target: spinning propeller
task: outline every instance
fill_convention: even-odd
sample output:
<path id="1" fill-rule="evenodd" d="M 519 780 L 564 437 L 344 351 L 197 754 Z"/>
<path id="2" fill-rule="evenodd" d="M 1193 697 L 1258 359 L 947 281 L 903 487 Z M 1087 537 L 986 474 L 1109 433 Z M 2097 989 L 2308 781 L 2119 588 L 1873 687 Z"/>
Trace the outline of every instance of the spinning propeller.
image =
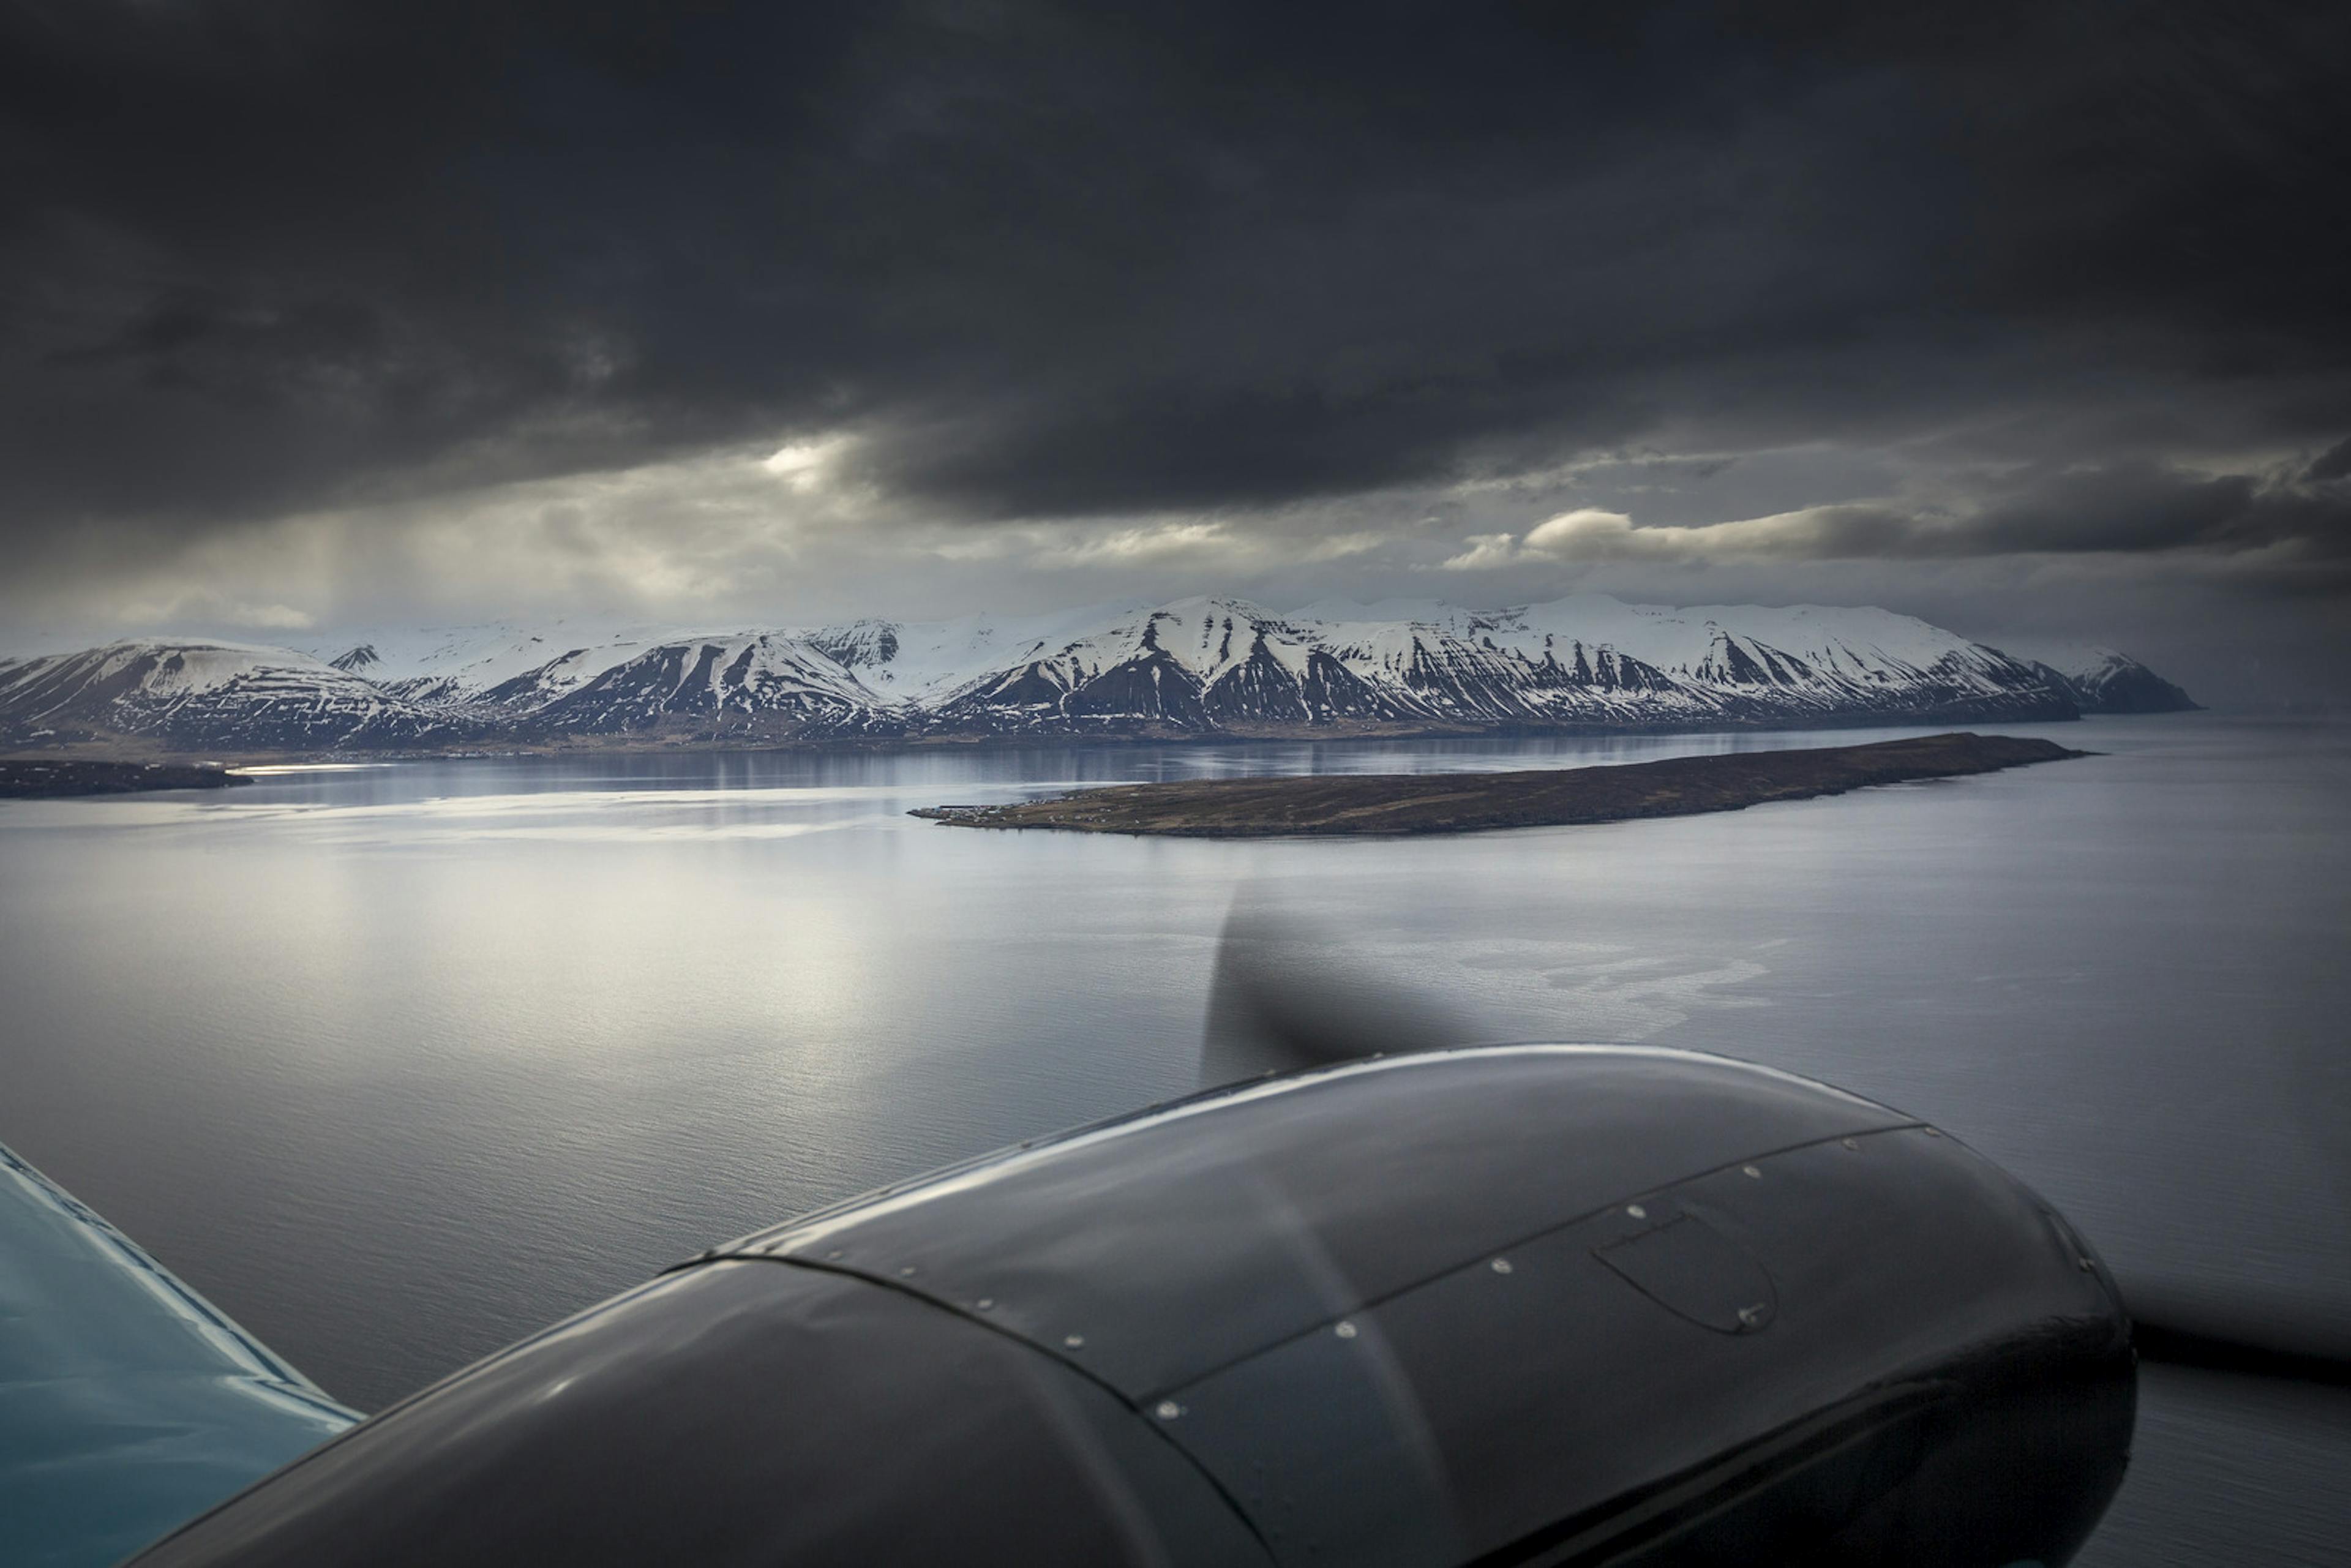
<path id="1" fill-rule="evenodd" d="M 1303 922 L 1282 915 L 1244 894 L 1236 898 L 1219 939 L 1197 1081 L 1203 1089 L 1333 1065 L 1364 1057 L 1388 1057 L 1481 1041 L 1481 1032 L 1427 996 L 1340 958 L 1345 944 L 1316 936 Z M 2321 1385 L 2351 1386 L 2351 1333 L 2321 1313 L 2274 1301 L 2250 1302 L 2174 1284 L 2139 1281 L 2124 1284 L 2139 1357 L 2146 1362 Z"/>

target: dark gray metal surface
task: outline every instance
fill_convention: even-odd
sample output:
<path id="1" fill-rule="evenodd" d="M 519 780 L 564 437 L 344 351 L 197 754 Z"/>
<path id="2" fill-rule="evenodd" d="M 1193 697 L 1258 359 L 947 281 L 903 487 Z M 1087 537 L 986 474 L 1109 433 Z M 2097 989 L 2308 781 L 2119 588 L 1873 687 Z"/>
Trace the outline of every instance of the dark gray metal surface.
<path id="1" fill-rule="evenodd" d="M 2118 1475 L 2130 1414 L 2126 1333 L 2108 1288 L 2049 1227 L 2028 1191 L 1951 1140 L 1907 1128 L 1805 1146 L 1694 1178 L 1476 1260 L 1171 1393 L 1170 1429 L 1240 1499 L 1283 1561 L 1378 1565 L 1460 1563 L 1539 1541 L 1565 1519 L 1588 1552 L 1636 1537 L 1643 1520 L 1624 1502 L 1817 1417 L 1900 1394 L 1905 1412 L 1976 1405 L 1988 1383 L 2023 1375 L 2051 1398 L 2004 1422 L 2016 1458 L 1997 1496 L 1967 1496 L 1938 1529 L 1950 1557 L 1925 1556 L 1915 1544 L 1889 1561 L 2001 1564 L 2047 1551 L 2046 1521 L 2072 1496 L 2096 1498 L 2074 1521 L 2085 1536 L 2105 1495 L 2072 1458 L 2066 1424 L 2101 1408 L 2110 1440 L 2086 1445 Z M 2025 1540 L 1970 1539 L 1970 1518 L 1993 1531 L 2011 1511 L 2030 1522 Z M 1636 1280 L 1613 1264 L 1651 1244 L 1672 1250 Z M 2052 1445 L 2051 1420 L 2062 1462 L 2033 1464 Z"/>
<path id="2" fill-rule="evenodd" d="M 1016 1342 L 901 1293 L 841 1275 L 743 1260 L 670 1275 L 510 1350 L 368 1423 L 139 1559 L 146 1564 L 236 1563 L 246 1568 L 410 1568 L 427 1563 L 693 1563 L 704 1568 L 938 1563 L 1245 1564 L 1267 1561 L 1246 1526 L 1187 1458 L 1102 1389 Z"/>
<path id="3" fill-rule="evenodd" d="M 1765 1563 L 1975 1568 L 2065 1562 L 2119 1484 L 2136 1406 L 2128 1325 L 2104 1268 L 2035 1196 L 1968 1149 L 1899 1113 L 1761 1068 L 1664 1051 L 1516 1046 L 1358 1064 L 1203 1097 L 979 1161 L 722 1249 L 378 1417 L 155 1550 L 151 1563 L 869 1563 L 1447 1565 L 1594 1564 L 1722 1568 Z"/>
<path id="4" fill-rule="evenodd" d="M 1141 1402 L 1362 1306 L 1634 1194 L 1791 1145 L 1910 1124 L 1901 1113 L 1773 1071 L 1690 1053 L 1628 1048 L 1531 1046 L 1458 1051 L 1364 1062 L 1200 1098 L 1002 1156 L 940 1179 L 743 1239 L 717 1252 L 792 1258 L 859 1273 L 969 1312 L 1086 1368 Z"/>

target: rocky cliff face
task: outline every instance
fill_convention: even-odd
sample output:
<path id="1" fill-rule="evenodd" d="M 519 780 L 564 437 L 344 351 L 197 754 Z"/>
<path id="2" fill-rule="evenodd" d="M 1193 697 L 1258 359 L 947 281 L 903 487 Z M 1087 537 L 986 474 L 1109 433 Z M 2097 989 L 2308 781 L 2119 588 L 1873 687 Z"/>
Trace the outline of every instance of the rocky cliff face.
<path id="1" fill-rule="evenodd" d="M 703 633 L 504 625 L 431 632 L 383 630 L 309 653 L 218 643 L 144 641 L 0 665 L 0 740 L 24 747 L 129 735 L 178 748 L 315 751 L 499 745 L 1041 737 L 1497 732 L 2033 720 L 2189 706 L 2184 694 L 2120 653 L 2021 658 L 1884 610 L 1729 606 L 1679 610 L 1586 596 L 1492 612 L 1433 604 L 1323 604 L 1284 614 L 1230 597 L 921 624 L 866 619 L 835 625 Z"/>

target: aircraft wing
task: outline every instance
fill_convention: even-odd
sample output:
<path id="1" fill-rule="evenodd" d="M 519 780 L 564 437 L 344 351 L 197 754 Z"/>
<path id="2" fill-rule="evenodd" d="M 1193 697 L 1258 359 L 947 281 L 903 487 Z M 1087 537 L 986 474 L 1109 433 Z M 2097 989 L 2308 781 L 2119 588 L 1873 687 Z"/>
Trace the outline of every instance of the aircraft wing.
<path id="1" fill-rule="evenodd" d="M 0 1562 L 28 1568 L 103 1568 L 354 1424 L 360 1416 L 333 1401 L 106 1221 L 3 1145 L 0 1149 Z"/>

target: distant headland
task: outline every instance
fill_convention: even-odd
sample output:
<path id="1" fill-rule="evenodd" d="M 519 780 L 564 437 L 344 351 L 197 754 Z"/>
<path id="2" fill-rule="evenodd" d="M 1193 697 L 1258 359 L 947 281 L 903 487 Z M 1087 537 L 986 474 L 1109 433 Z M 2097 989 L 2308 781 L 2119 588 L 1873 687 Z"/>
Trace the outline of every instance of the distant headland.
<path id="1" fill-rule="evenodd" d="M 179 764 L 68 759 L 0 759 L 0 799 L 72 797 L 183 789 L 218 789 L 250 784 L 250 778 L 218 768 Z"/>
<path id="2" fill-rule="evenodd" d="M 910 813 L 955 826 L 1207 837 L 1407 835 L 1596 823 L 1737 810 L 1766 802 L 1802 800 L 1878 785 L 1962 776 L 2091 755 L 2043 739 L 1955 733 L 1849 747 L 1742 751 L 1623 765 L 1471 773 L 1292 777 L 1146 783 L 1086 789 L 1057 798 L 1000 805 L 935 807 Z"/>

